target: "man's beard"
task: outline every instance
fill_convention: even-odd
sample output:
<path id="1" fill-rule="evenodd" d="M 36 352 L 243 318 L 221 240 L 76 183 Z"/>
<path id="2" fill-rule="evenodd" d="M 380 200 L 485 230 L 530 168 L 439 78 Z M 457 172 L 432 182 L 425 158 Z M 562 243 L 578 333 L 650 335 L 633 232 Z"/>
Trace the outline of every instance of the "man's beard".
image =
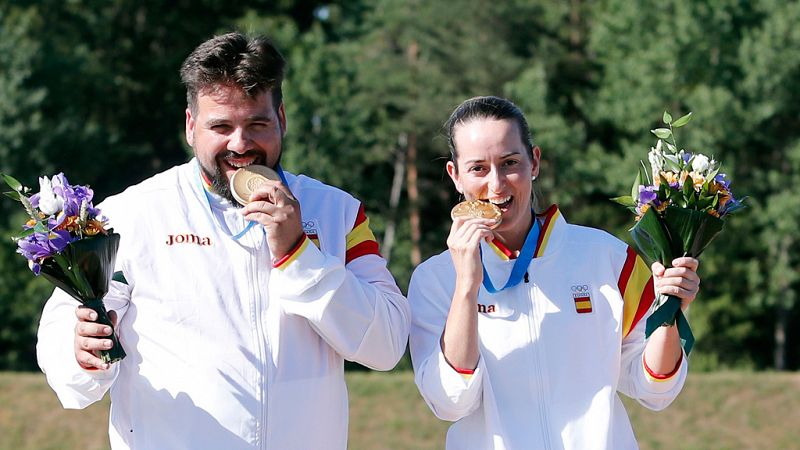
<path id="1" fill-rule="evenodd" d="M 201 169 L 205 175 L 211 182 L 211 188 L 213 192 L 229 201 L 231 204 L 240 206 L 239 202 L 235 199 L 230 189 L 230 183 L 228 177 L 222 173 L 218 161 L 219 157 L 214 159 L 215 163 L 214 167 L 210 170 L 202 164 L 200 164 Z M 263 152 L 257 152 L 252 150 L 245 153 L 245 156 L 253 154 L 257 156 L 252 165 L 267 165 L 266 156 Z M 274 168 L 277 172 L 277 166 L 280 162 L 280 157 L 282 153 L 282 148 Z"/>

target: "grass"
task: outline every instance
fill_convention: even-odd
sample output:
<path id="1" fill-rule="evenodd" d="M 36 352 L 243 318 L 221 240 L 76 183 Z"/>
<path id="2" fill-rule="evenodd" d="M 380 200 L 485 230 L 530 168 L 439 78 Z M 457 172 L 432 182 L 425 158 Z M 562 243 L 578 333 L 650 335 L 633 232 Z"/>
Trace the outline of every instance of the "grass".
<path id="1" fill-rule="evenodd" d="M 721 372 L 691 374 L 682 394 L 667 410 L 659 413 L 649 411 L 624 398 L 642 449 L 718 450 L 737 449 L 795 449 L 800 447 L 800 373 L 765 373 Z M 108 399 L 80 411 L 63 410 L 40 373 L 0 373 L 0 450 L 67 450 L 72 449 L 99 450 L 108 449 L 107 427 Z M 351 402 L 350 423 L 350 450 L 406 449 L 412 450 L 442 449 L 448 424 L 437 420 L 429 411 L 417 392 L 411 372 L 376 373 L 350 372 L 347 376 Z"/>

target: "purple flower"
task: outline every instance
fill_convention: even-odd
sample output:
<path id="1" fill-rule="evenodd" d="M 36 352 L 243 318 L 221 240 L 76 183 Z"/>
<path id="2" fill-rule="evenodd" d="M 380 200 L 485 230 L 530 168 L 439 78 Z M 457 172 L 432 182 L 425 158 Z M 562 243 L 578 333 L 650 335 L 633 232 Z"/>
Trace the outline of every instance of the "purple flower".
<path id="1" fill-rule="evenodd" d="M 729 210 L 735 209 L 740 207 L 741 201 L 734 198 L 732 193 L 730 193 L 730 200 L 722 207 L 718 211 L 720 217 L 725 216 Z"/>
<path id="2" fill-rule="evenodd" d="M 90 217 L 94 217 L 97 213 L 97 210 L 91 206 L 93 195 L 93 191 L 89 188 L 85 186 L 71 186 L 62 172 L 53 176 L 52 180 L 53 190 L 56 195 L 64 200 L 63 210 L 66 216 L 75 216 L 79 215 L 82 202 L 86 200 L 90 207 L 88 208 Z"/>
<path id="3" fill-rule="evenodd" d="M 73 239 L 68 231 L 61 230 L 59 231 L 53 231 L 49 234 L 39 233 L 34 233 L 18 241 L 18 250 L 16 251 L 35 264 L 31 267 L 35 274 L 38 269 L 38 264 L 43 259 L 62 252 Z"/>
<path id="4" fill-rule="evenodd" d="M 639 189 L 639 204 L 644 204 L 655 203 L 657 199 L 657 193 L 655 187 L 650 185 L 645 186 L 640 184 Z"/>
<path id="5" fill-rule="evenodd" d="M 692 157 L 692 153 L 690 152 L 684 152 L 683 154 L 682 152 L 682 157 L 684 164 L 688 164 L 689 161 Z"/>
<path id="6" fill-rule="evenodd" d="M 730 180 L 726 180 L 726 174 L 722 173 L 720 173 L 715 176 L 714 180 L 723 186 L 725 190 L 730 190 L 729 188 L 730 184 Z"/>

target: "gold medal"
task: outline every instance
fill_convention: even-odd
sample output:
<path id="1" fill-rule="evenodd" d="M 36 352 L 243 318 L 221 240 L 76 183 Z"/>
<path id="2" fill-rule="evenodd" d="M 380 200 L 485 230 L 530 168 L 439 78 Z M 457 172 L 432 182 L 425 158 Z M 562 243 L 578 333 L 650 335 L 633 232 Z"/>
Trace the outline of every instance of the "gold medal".
<path id="1" fill-rule="evenodd" d="M 457 217 L 496 219 L 497 223 L 491 227 L 494 228 L 500 224 L 502 213 L 500 209 L 495 205 L 489 202 L 476 200 L 464 201 L 456 205 L 451 211 L 451 218 L 454 219 Z"/>
<path id="2" fill-rule="evenodd" d="M 268 167 L 259 165 L 252 165 L 236 170 L 230 179 L 230 189 L 233 196 L 242 206 L 247 205 L 251 194 L 267 180 L 280 181 L 279 175 L 272 169 Z"/>

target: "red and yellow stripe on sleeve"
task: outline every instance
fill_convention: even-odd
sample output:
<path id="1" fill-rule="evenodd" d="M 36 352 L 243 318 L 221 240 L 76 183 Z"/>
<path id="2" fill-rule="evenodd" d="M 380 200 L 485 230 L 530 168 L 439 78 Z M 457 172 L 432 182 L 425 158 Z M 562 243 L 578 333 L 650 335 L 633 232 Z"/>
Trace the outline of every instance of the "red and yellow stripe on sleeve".
<path id="1" fill-rule="evenodd" d="M 648 266 L 636 253 L 632 248 L 628 247 L 626 260 L 619 278 L 618 286 L 624 302 L 623 311 L 623 337 L 627 337 L 650 308 L 655 298 L 652 274 Z"/>
<path id="2" fill-rule="evenodd" d="M 345 256 L 346 260 L 346 264 L 359 257 L 369 254 L 380 255 L 377 241 L 373 233 L 369 227 L 369 220 L 365 215 L 363 203 L 359 208 L 353 228 L 347 236 L 346 241 L 346 252 Z"/>

